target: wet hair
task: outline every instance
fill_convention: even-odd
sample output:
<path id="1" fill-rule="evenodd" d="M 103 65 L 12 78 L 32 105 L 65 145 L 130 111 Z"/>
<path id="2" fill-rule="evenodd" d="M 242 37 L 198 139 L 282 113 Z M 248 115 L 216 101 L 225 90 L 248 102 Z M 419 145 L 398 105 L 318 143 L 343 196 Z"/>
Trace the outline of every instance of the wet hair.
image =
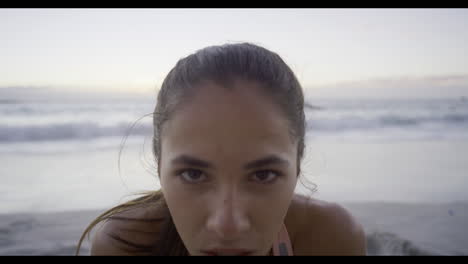
<path id="1" fill-rule="evenodd" d="M 202 87 L 204 82 L 213 82 L 223 89 L 234 89 L 234 82 L 239 81 L 252 82 L 256 84 L 254 89 L 259 89 L 266 99 L 271 100 L 283 114 L 283 118 L 289 121 L 289 133 L 292 139 L 297 141 L 297 178 L 301 171 L 300 165 L 304 154 L 305 122 L 303 90 L 294 73 L 278 54 L 252 43 L 236 43 L 217 46 L 209 46 L 179 60 L 175 66 L 168 74 L 164 80 L 158 95 L 155 109 L 153 115 L 153 136 L 152 149 L 158 170 L 158 176 L 160 176 L 161 144 L 161 133 L 165 122 L 175 115 L 184 101 L 188 101 Z M 135 250 L 146 251 L 154 255 L 184 255 L 188 254 L 175 228 L 161 192 L 161 190 L 145 193 L 142 197 L 114 207 L 102 214 L 87 227 L 80 239 L 77 250 L 77 255 L 84 237 L 97 224 L 105 220 L 111 220 L 114 215 L 126 210 L 158 202 L 163 210 L 166 217 L 160 219 L 162 223 L 158 242 L 154 245 L 135 246 Z M 130 218 L 125 219 L 129 221 L 138 221 Z M 120 216 L 118 221 L 123 221 Z"/>

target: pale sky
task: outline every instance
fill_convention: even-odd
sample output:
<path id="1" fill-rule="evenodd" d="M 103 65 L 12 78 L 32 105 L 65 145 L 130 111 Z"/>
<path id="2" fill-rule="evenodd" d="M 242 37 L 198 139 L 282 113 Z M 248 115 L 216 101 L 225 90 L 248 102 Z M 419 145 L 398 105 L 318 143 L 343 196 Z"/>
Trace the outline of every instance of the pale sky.
<path id="1" fill-rule="evenodd" d="M 278 53 L 292 68 L 305 88 L 332 95 L 362 93 L 406 93 L 408 86 L 417 86 L 412 93 L 468 95 L 468 9 L 282 9 L 148 9 L 1 9 L 0 14 L 0 87 L 29 86 L 87 89 L 99 91 L 125 91 L 146 92 L 160 85 L 164 77 L 179 59 L 205 46 L 235 42 L 250 42 L 258 44 Z"/>

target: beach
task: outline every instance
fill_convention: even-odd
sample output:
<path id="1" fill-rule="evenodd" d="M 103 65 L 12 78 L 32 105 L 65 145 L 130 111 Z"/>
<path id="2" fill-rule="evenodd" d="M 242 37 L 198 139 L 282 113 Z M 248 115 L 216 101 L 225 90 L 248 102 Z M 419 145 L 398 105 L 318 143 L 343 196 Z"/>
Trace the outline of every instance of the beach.
<path id="1" fill-rule="evenodd" d="M 373 203 L 347 203 L 342 205 L 349 210 L 365 229 L 367 241 L 367 255 L 468 255 L 467 239 L 468 233 L 466 226 L 468 219 L 468 203 L 458 203 L 433 205 L 427 204 Z M 85 227 L 103 210 L 87 210 L 57 213 L 11 214 L 0 214 L 0 255 L 75 255 L 76 245 Z M 90 240 L 85 239 L 80 255 L 89 255 Z"/>

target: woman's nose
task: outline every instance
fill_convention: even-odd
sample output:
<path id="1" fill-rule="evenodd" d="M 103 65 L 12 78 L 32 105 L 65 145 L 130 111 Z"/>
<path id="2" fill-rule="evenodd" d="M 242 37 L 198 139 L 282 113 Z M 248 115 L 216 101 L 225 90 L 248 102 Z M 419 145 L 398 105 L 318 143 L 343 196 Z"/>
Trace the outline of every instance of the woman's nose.
<path id="1" fill-rule="evenodd" d="M 238 201 L 231 196 L 223 199 L 218 200 L 215 204 L 216 204 L 212 210 L 207 222 L 207 229 L 212 232 L 213 232 L 222 240 L 233 241 L 238 239 L 250 229 L 250 222 L 248 217 L 246 208 Z"/>

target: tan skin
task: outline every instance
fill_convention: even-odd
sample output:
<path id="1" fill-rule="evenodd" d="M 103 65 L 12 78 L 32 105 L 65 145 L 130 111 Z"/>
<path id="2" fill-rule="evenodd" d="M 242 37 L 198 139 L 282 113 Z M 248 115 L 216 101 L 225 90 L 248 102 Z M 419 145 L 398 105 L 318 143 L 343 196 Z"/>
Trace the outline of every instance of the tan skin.
<path id="1" fill-rule="evenodd" d="M 362 228 L 345 209 L 337 205 L 314 199 L 307 199 L 293 193 L 297 183 L 297 142 L 290 134 L 288 121 L 276 106 L 262 94 L 256 83 L 236 82 L 233 90 L 227 90 L 212 83 L 204 83 L 195 96 L 178 110 L 163 126 L 160 171 L 161 187 L 175 225 L 190 255 L 206 255 L 214 252 L 219 255 L 228 254 L 268 255 L 282 224 L 286 225 L 292 244 L 294 255 L 365 255 L 365 237 Z M 133 231 L 138 230 L 157 233 L 158 225 L 153 223 L 110 221 L 94 237 L 91 255 L 125 255 L 122 245 L 106 236 L 106 232 L 117 232 L 121 237 L 140 244 L 151 244 L 157 236 Z M 125 213 L 133 217 L 150 218 L 159 214 L 153 209 L 147 208 Z M 184 155 L 208 162 L 210 166 L 188 163 L 182 159 L 176 159 Z M 252 162 L 273 156 L 282 161 L 252 164 Z"/>

